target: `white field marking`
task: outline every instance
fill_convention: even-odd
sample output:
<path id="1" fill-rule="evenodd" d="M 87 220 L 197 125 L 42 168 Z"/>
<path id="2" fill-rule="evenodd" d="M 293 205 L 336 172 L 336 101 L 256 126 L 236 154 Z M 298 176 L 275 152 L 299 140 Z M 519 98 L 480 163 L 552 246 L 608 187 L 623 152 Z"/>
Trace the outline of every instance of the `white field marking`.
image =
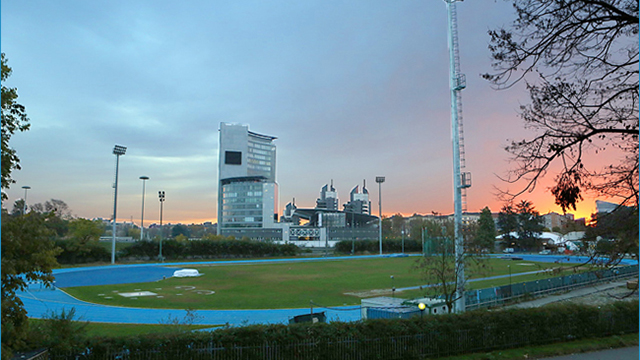
<path id="1" fill-rule="evenodd" d="M 143 291 L 139 292 L 135 292 L 123 293 L 119 293 L 120 296 L 132 298 L 140 296 L 155 296 L 158 294 L 148 291 Z"/>
<path id="2" fill-rule="evenodd" d="M 518 263 L 515 265 L 524 266 L 535 266 L 535 264 L 529 263 Z"/>
<path id="3" fill-rule="evenodd" d="M 177 286 L 174 288 L 178 289 L 182 289 L 188 291 L 196 289 L 196 287 L 194 286 Z"/>
<path id="4" fill-rule="evenodd" d="M 96 296 L 105 296 L 105 294 L 99 294 Z"/>
<path id="5" fill-rule="evenodd" d="M 155 288 L 155 290 L 162 290 L 162 288 Z"/>
<path id="6" fill-rule="evenodd" d="M 176 296 L 182 296 L 184 294 L 179 293 L 181 294 L 176 294 Z"/>
<path id="7" fill-rule="evenodd" d="M 118 290 L 113 290 L 115 291 L 111 291 L 114 293 L 118 293 Z"/>
<path id="8" fill-rule="evenodd" d="M 164 298 L 164 296 L 159 296 L 161 295 L 157 296 L 157 298 Z"/>
<path id="9" fill-rule="evenodd" d="M 111 296 L 107 297 L 104 297 L 104 299 L 113 299 L 113 297 L 109 297 Z"/>
<path id="10" fill-rule="evenodd" d="M 196 294 L 205 295 L 210 295 L 215 294 L 215 291 L 207 290 L 196 290 L 194 291 Z"/>

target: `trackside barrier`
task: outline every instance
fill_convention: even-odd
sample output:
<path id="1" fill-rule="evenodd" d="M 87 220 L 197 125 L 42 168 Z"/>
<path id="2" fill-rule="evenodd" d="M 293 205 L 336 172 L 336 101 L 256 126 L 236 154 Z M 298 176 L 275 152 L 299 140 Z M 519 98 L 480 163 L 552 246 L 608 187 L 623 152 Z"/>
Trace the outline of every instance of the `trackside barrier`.
<path id="1" fill-rule="evenodd" d="M 330 339 L 316 338 L 277 342 L 269 341 L 253 345 L 238 346 L 231 344 L 224 345 L 214 342 L 173 346 L 167 343 L 148 350 L 128 350 L 121 348 L 95 354 L 88 349 L 82 354 L 65 356 L 55 355 L 50 359 L 142 360 L 183 359 L 243 360 L 248 359 L 289 360 L 331 360 L 412 359 L 435 358 L 474 352 L 480 352 L 572 340 L 589 337 L 626 333 L 638 333 L 637 312 L 632 316 L 622 317 L 602 308 L 598 313 L 591 314 L 590 329 L 577 326 L 570 321 L 560 322 L 553 325 L 553 331 L 532 328 L 527 331 L 509 331 L 509 327 L 502 327 L 494 324 L 468 329 L 456 329 L 441 327 L 434 331 L 385 337 L 355 338 L 347 336 Z"/>
<path id="2" fill-rule="evenodd" d="M 627 278 L 638 277 L 638 265 L 631 265 L 596 271 L 544 279 L 489 288 L 466 291 L 465 294 L 466 310 L 471 310 L 486 307 L 497 306 L 505 303 L 534 297 L 555 292 L 566 291 L 599 283 L 613 281 Z"/>

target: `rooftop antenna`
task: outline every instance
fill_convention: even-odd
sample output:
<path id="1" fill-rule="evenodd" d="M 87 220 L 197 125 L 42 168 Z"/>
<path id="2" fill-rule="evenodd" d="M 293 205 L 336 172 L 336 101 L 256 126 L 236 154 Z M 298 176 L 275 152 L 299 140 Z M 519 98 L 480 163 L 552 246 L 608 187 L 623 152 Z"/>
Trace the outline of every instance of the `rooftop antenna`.
<path id="1" fill-rule="evenodd" d="M 465 281 L 463 257 L 464 253 L 462 230 L 462 212 L 466 210 L 466 188 L 470 187 L 470 174 L 461 172 L 465 167 L 464 137 L 463 133 L 461 92 L 466 86 L 466 76 L 460 72 L 460 65 L 458 41 L 456 0 L 444 0 L 447 5 L 448 15 L 448 41 L 450 64 L 451 123 L 451 128 L 453 152 L 454 206 L 455 265 L 457 278 L 455 312 L 465 312 L 464 285 Z"/>

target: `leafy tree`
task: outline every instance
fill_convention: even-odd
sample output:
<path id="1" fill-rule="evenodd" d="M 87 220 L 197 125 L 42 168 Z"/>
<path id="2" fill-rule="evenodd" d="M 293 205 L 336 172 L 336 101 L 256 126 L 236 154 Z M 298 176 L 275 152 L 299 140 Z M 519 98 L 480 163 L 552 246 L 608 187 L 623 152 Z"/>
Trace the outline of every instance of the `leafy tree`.
<path id="1" fill-rule="evenodd" d="M 2 169 L 1 181 L 2 193 L 1 198 L 3 202 L 7 197 L 5 190 L 9 188 L 11 184 L 15 182 L 11 177 L 11 171 L 20 169 L 19 160 L 15 150 L 8 145 L 12 135 L 16 132 L 22 132 L 28 130 L 30 125 L 24 106 L 16 102 L 18 96 L 16 88 L 10 88 L 5 86 L 6 81 L 12 73 L 12 69 L 8 65 L 4 52 L 1 55 L 1 78 L 2 82 L 1 93 L 2 142 L 1 149 L 1 160 L 0 164 Z"/>
<path id="2" fill-rule="evenodd" d="M 639 225 L 638 224 L 638 209 L 634 207 L 619 207 L 615 211 L 608 213 L 599 213 L 592 216 L 594 224 L 586 230 L 585 239 L 588 243 L 592 244 L 592 256 L 605 256 L 607 259 L 607 265 L 617 265 L 624 258 L 625 254 L 638 254 Z"/>
<path id="3" fill-rule="evenodd" d="M 512 204 L 507 202 L 501 209 L 498 215 L 498 226 L 503 239 L 503 243 L 506 245 L 510 245 L 515 238 L 512 234 L 518 231 L 518 220 L 516 212 Z"/>
<path id="4" fill-rule="evenodd" d="M 187 238 L 189 238 L 190 234 L 189 235 L 189 230 L 186 226 L 181 224 L 176 224 L 178 225 L 173 226 L 171 230 L 171 237 L 174 238 L 178 236 L 178 235 L 182 235 Z"/>
<path id="5" fill-rule="evenodd" d="M 32 329 L 30 329 L 29 334 L 28 344 L 34 348 L 47 348 L 52 355 L 67 356 L 72 353 L 82 352 L 84 343 L 87 337 L 86 328 L 89 323 L 77 318 L 75 307 L 68 310 L 63 309 L 59 314 L 52 311 L 47 312 L 44 319 L 34 324 Z"/>
<path id="6" fill-rule="evenodd" d="M 126 229 L 126 236 L 133 238 L 135 240 L 136 240 L 140 239 L 141 229 L 137 227 L 131 227 Z"/>
<path id="7" fill-rule="evenodd" d="M 2 280 L 2 359 L 9 358 L 10 351 L 20 345 L 25 337 L 28 326 L 26 312 L 21 301 L 15 294 L 19 291 L 26 289 L 28 281 L 42 281 L 46 284 L 50 284 L 53 279 L 52 270 L 57 264 L 55 257 L 61 252 L 49 239 L 51 230 L 45 225 L 47 215 L 32 213 L 25 215 L 11 216 L 3 208 L 2 215 L 2 248 L 1 272 Z"/>
<path id="8" fill-rule="evenodd" d="M 11 215 L 19 215 L 24 213 L 25 211 L 25 203 L 24 199 L 17 199 L 14 203 L 13 208 L 11 212 Z"/>
<path id="9" fill-rule="evenodd" d="M 481 212 L 478 222 L 477 230 L 476 235 L 474 240 L 474 244 L 481 249 L 493 249 L 497 232 L 495 223 L 492 216 L 491 210 L 486 206 Z"/>
<path id="10" fill-rule="evenodd" d="M 551 189 L 556 201 L 563 209 L 576 208 L 576 203 L 582 199 L 583 189 L 601 195 L 621 198 L 623 204 L 638 205 L 638 55 L 638 0 L 513 0 L 517 16 L 510 29 L 490 30 L 491 41 L 489 48 L 492 54 L 495 73 L 483 75 L 499 88 L 507 88 L 520 81 L 526 81 L 531 103 L 521 106 L 520 112 L 526 126 L 537 134 L 529 139 L 513 142 L 505 149 L 512 154 L 515 165 L 505 180 L 512 182 L 523 180 L 527 183 L 520 192 L 514 194 L 504 193 L 511 197 L 532 190 L 554 163 L 561 168 Z M 618 160 L 610 165 L 600 167 L 587 163 L 588 154 L 599 154 L 610 151 Z"/>
<path id="11" fill-rule="evenodd" d="M 540 248 L 540 239 L 539 237 L 543 229 L 543 220 L 539 213 L 534 208 L 532 203 L 523 199 L 516 207 L 518 214 L 518 236 L 517 243 L 520 248 L 530 250 L 534 250 Z"/>
<path id="12" fill-rule="evenodd" d="M 37 213 L 23 214 L 19 216 L 11 216 L 3 208 L 2 212 L 1 247 L 2 256 L 1 265 L 2 291 L 1 298 L 2 334 L 1 339 L 2 359 L 7 359 L 11 357 L 11 351 L 23 341 L 28 324 L 25 310 L 16 292 L 25 289 L 27 281 L 42 281 L 48 284 L 53 280 L 52 269 L 56 264 L 55 256 L 59 252 L 49 240 L 49 230 L 45 225 L 47 217 Z M 2 173 L 1 186 L 2 194 L 1 198 L 3 202 L 7 199 L 5 191 L 14 182 L 11 177 L 12 170 L 20 169 L 18 157 L 15 150 L 10 147 L 9 142 L 12 135 L 17 131 L 26 131 L 29 127 L 28 119 L 24 107 L 16 102 L 18 96 L 16 88 L 6 88 L 5 83 L 12 71 L 8 65 L 4 53 L 1 54 L 2 106 L 1 114 L 2 120 L 2 157 L 1 161 Z"/>
<path id="13" fill-rule="evenodd" d="M 432 286 L 425 288 L 425 295 L 433 297 L 441 296 L 445 302 L 449 312 L 453 312 L 455 303 L 459 298 L 457 294 L 464 294 L 464 288 L 469 278 L 477 274 L 486 274 L 489 265 L 484 256 L 468 244 L 464 246 L 465 251 L 462 255 L 461 262 L 456 262 L 454 230 L 453 222 L 438 223 L 431 221 L 427 221 L 428 240 L 430 249 L 426 255 L 419 258 L 414 265 L 414 269 L 421 272 L 423 280 Z M 464 270 L 463 289 L 458 288 L 458 281 Z"/>
<path id="14" fill-rule="evenodd" d="M 402 235 L 402 231 L 405 230 L 405 218 L 399 212 L 391 217 L 391 236 L 395 238 L 400 238 Z"/>
<path id="15" fill-rule="evenodd" d="M 507 245 L 515 244 L 515 247 L 525 250 L 531 250 L 539 247 L 539 236 L 543 229 L 543 220 L 539 213 L 535 210 L 532 203 L 523 199 L 521 202 L 515 205 L 508 203 L 503 206 L 498 216 L 498 225 L 503 236 L 503 242 Z M 516 236 L 512 236 L 511 233 L 516 233 Z"/>

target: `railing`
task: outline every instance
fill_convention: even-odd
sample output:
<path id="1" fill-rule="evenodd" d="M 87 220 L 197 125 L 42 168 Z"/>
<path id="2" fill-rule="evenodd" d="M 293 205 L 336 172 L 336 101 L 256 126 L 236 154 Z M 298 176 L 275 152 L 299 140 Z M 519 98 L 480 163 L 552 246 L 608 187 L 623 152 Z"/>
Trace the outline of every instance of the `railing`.
<path id="1" fill-rule="evenodd" d="M 465 291 L 466 309 L 471 310 L 486 307 L 498 306 L 510 302 L 519 301 L 525 299 L 557 292 L 561 292 L 605 282 L 636 277 L 638 277 L 638 265 L 632 265 L 609 269 L 570 275 L 507 285 L 497 287 Z"/>

